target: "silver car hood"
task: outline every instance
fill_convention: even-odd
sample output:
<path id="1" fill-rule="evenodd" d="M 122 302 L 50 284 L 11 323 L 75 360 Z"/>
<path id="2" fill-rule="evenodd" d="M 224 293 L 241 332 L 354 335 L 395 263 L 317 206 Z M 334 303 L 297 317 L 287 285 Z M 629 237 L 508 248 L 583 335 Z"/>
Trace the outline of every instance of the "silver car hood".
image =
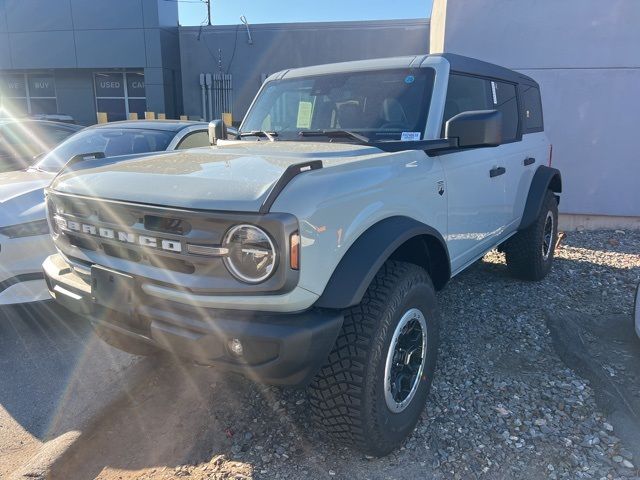
<path id="1" fill-rule="evenodd" d="M 51 181 L 55 174 L 47 172 L 31 171 L 14 171 L 0 174 L 0 226 L 12 225 L 41 219 L 45 219 L 44 194 L 44 189 Z"/>
<path id="2" fill-rule="evenodd" d="M 243 141 L 230 142 L 214 147 L 206 147 L 159 155 L 151 155 L 118 163 L 71 171 L 58 176 L 50 187 L 57 192 L 144 204 L 171 206 L 177 208 L 253 212 L 257 212 L 271 190 L 288 166 L 311 160 L 322 160 L 324 168 L 382 154 L 378 148 L 340 143 Z"/>

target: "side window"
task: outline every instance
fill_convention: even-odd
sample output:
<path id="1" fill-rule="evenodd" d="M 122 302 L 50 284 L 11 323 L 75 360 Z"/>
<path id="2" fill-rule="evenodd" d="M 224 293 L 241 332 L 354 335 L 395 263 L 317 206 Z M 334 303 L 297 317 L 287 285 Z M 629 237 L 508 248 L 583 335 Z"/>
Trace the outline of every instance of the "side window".
<path id="1" fill-rule="evenodd" d="M 515 85 L 507 83 L 491 81 L 494 94 L 492 99 L 494 104 L 492 108 L 502 112 L 502 132 L 503 142 L 510 142 L 516 140 L 518 133 L 518 124 L 519 122 L 518 107 Z"/>
<path id="2" fill-rule="evenodd" d="M 208 132 L 204 131 L 197 131 L 187 135 L 186 137 L 181 140 L 176 149 L 185 149 L 201 147 L 208 146 L 210 145 L 209 141 Z"/>
<path id="3" fill-rule="evenodd" d="M 4 129 L 4 141 L 7 147 L 6 150 L 14 156 L 27 158 L 32 157 L 40 152 L 35 143 L 29 140 L 28 135 L 23 127 L 12 125 L 7 125 Z"/>
<path id="4" fill-rule="evenodd" d="M 539 89 L 532 86 L 522 85 L 522 100 L 524 111 L 524 130 L 527 132 L 537 132 L 543 130 L 543 118 L 541 101 Z"/>
<path id="5" fill-rule="evenodd" d="M 503 123 L 502 134 L 504 143 L 517 139 L 519 118 L 517 97 L 515 85 L 467 75 L 453 74 L 449 78 L 447 94 L 443 118 L 442 132 L 444 136 L 444 128 L 447 121 L 459 113 L 476 110 L 499 110 L 503 116 Z"/>
<path id="6" fill-rule="evenodd" d="M 467 111 L 492 109 L 494 108 L 491 100 L 491 86 L 489 81 L 485 79 L 466 75 L 451 74 L 449 78 L 443 118 L 442 131 L 442 136 L 444 136 L 446 122 L 457 114 Z"/>
<path id="7" fill-rule="evenodd" d="M 71 130 L 54 126 L 46 125 L 41 127 L 46 138 L 48 146 L 54 146 L 60 143 L 74 132 Z"/>

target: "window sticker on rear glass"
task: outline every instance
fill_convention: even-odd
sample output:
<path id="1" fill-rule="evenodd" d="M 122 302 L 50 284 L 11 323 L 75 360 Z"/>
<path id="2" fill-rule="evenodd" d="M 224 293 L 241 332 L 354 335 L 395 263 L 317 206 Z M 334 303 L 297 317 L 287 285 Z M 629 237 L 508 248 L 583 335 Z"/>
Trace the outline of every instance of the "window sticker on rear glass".
<path id="1" fill-rule="evenodd" d="M 492 81 L 491 80 L 492 93 L 494 106 L 498 104 L 497 97 L 497 87 L 496 82 Z"/>
<path id="2" fill-rule="evenodd" d="M 402 132 L 401 137 L 401 141 L 419 141 L 421 138 L 421 133 L 419 132 Z"/>
<path id="3" fill-rule="evenodd" d="M 409 75 L 405 77 L 404 82 L 407 84 L 411 84 L 415 81 L 415 77 L 413 75 Z"/>

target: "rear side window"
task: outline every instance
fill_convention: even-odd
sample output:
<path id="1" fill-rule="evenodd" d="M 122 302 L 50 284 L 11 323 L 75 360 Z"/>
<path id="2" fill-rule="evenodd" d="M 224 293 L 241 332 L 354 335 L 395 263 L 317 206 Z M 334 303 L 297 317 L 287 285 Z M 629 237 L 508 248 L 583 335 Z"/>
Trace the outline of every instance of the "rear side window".
<path id="1" fill-rule="evenodd" d="M 515 85 L 467 75 L 452 74 L 449 78 L 443 121 L 442 132 L 447 121 L 459 113 L 475 110 L 491 110 L 495 109 L 502 112 L 503 118 L 502 136 L 504 142 L 510 142 L 518 139 L 518 127 L 519 119 L 517 98 Z"/>
<path id="2" fill-rule="evenodd" d="M 523 85 L 521 94 L 524 112 L 524 130 L 529 133 L 541 131 L 543 130 L 543 118 L 541 101 L 539 89 L 533 86 Z"/>
<path id="3" fill-rule="evenodd" d="M 503 142 L 510 142 L 516 140 L 518 136 L 518 125 L 519 121 L 517 97 L 515 85 L 507 83 L 492 81 L 492 98 L 493 104 L 492 108 L 501 112 L 503 117 L 502 132 Z"/>

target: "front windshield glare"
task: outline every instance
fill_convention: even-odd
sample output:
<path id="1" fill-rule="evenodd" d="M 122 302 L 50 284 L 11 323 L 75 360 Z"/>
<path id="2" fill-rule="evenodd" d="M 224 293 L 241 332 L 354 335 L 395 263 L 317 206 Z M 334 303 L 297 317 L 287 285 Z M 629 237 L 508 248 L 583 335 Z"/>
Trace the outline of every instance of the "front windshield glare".
<path id="1" fill-rule="evenodd" d="M 346 130 L 360 134 L 374 141 L 407 139 L 420 140 L 424 132 L 433 85 L 434 71 L 430 68 L 413 69 L 401 69 L 340 73 L 271 81 L 263 89 L 250 110 L 241 128 L 241 132 L 262 131 L 277 133 L 279 140 L 302 140 L 301 131 Z M 346 137 L 332 141 L 351 141 Z M 314 137 L 314 141 L 323 140 L 319 137 Z"/>
<path id="2" fill-rule="evenodd" d="M 169 132 L 142 129 L 106 128 L 89 128 L 76 133 L 45 155 L 36 165 L 38 169 L 51 172 L 58 172 L 73 156 L 101 153 L 106 157 L 161 151 L 166 149 L 173 137 L 173 133 Z"/>

